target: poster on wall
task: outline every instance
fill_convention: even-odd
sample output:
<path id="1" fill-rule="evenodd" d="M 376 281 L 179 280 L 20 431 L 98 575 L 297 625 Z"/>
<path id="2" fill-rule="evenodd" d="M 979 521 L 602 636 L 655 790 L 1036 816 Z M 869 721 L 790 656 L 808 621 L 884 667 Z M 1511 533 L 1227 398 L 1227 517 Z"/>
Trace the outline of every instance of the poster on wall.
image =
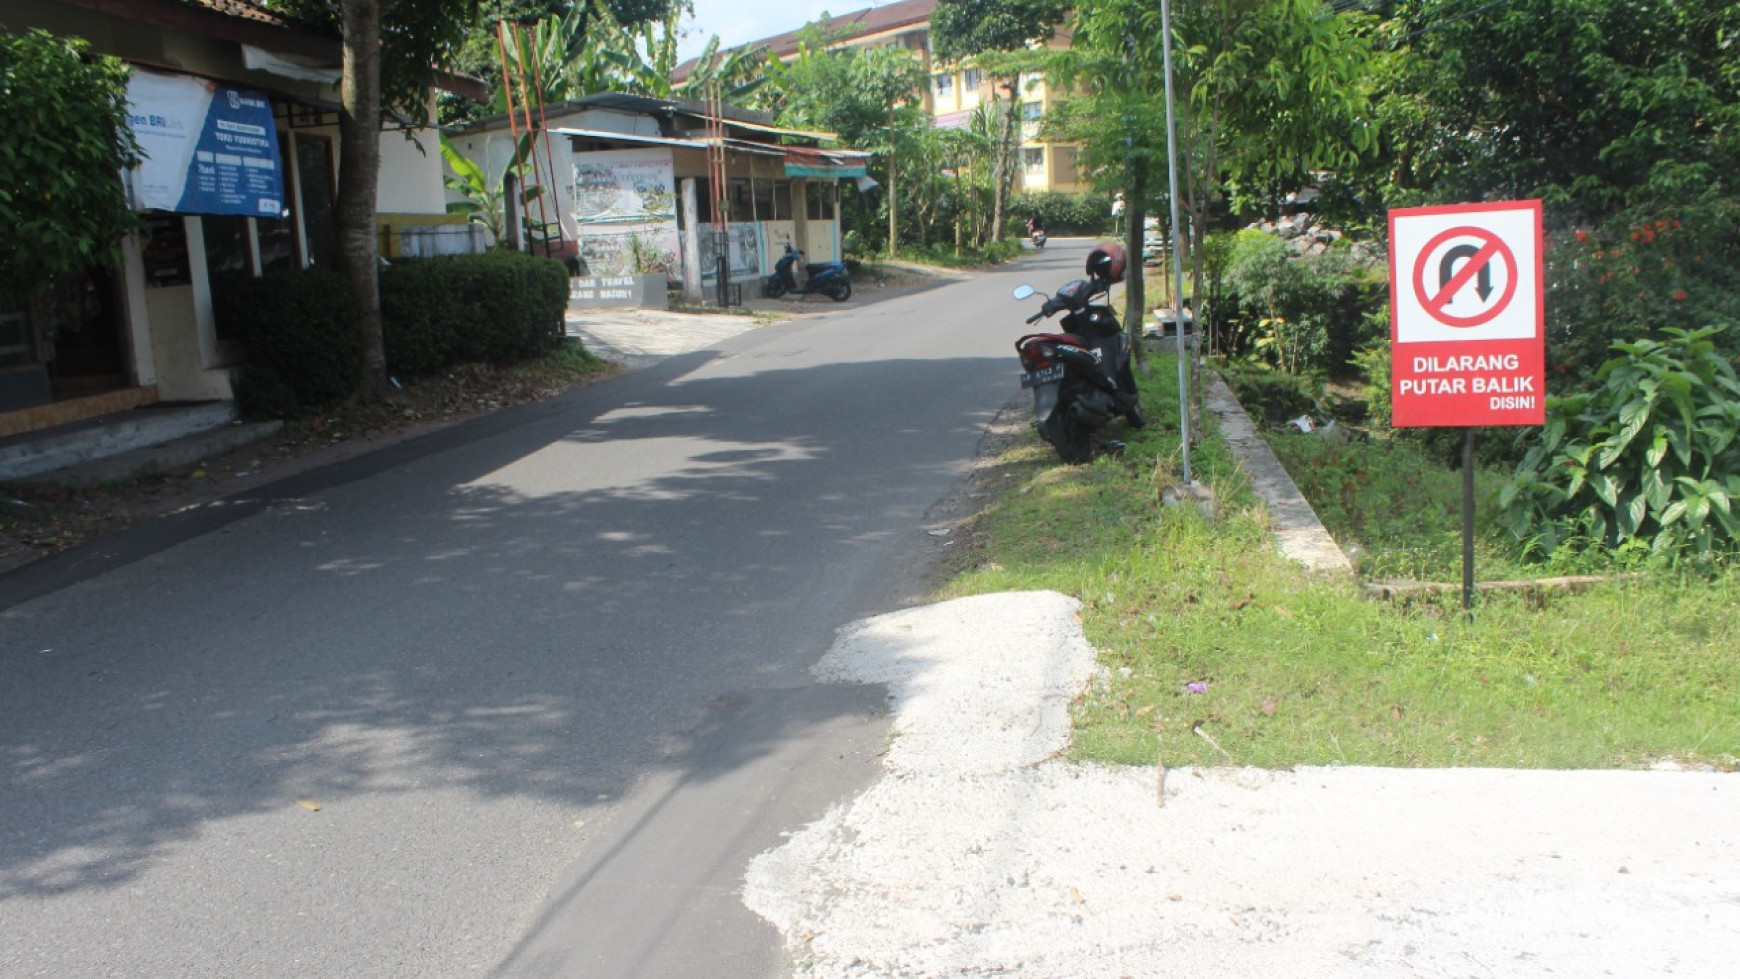
<path id="1" fill-rule="evenodd" d="M 731 278 L 736 279 L 759 276 L 761 269 L 762 250 L 760 226 L 752 222 L 732 223 L 727 226 L 726 245 Z M 717 233 L 710 229 L 704 229 L 698 241 L 703 281 L 710 281 L 717 278 Z"/>
<path id="2" fill-rule="evenodd" d="M 573 195 L 574 217 L 579 224 L 621 221 L 643 222 L 675 219 L 674 169 L 668 151 L 611 151 L 584 154 L 576 157 L 573 169 Z"/>
<path id="3" fill-rule="evenodd" d="M 129 80 L 129 123 L 146 157 L 131 175 L 136 208 L 196 214 L 279 217 L 284 213 L 284 182 L 271 104 L 266 95 L 190 76 L 162 74 L 136 69 Z"/>
<path id="4" fill-rule="evenodd" d="M 644 224 L 585 228 L 580 235 L 580 257 L 589 276 L 617 277 L 663 272 L 668 278 L 680 276 L 681 265 L 677 255 L 678 234 L 674 227 L 661 224 Z"/>

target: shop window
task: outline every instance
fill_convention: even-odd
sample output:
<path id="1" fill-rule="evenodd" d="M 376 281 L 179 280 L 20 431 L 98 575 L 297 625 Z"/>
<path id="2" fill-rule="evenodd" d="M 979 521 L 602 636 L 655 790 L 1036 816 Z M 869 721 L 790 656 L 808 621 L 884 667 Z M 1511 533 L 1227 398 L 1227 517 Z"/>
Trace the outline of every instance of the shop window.
<path id="1" fill-rule="evenodd" d="M 732 178 L 729 184 L 728 205 L 730 220 L 737 222 L 745 222 L 753 220 L 756 215 L 750 180 L 743 178 Z"/>
<path id="2" fill-rule="evenodd" d="M 335 210 L 334 177 L 332 163 L 332 143 L 329 138 L 299 134 L 294 139 L 304 229 L 307 236 L 310 264 L 324 268 L 336 268 L 338 263 Z"/>
<path id="3" fill-rule="evenodd" d="M 218 340 L 238 339 L 243 333 L 232 297 L 238 284 L 254 277 L 254 264 L 247 218 L 238 216 L 221 216 L 208 215 L 200 217 L 205 245 L 205 261 L 216 318 L 215 330 Z"/>
<path id="4" fill-rule="evenodd" d="M 29 318 L 23 309 L 0 311 L 0 369 L 27 366 L 35 362 L 33 334 Z"/>
<path id="5" fill-rule="evenodd" d="M 812 183 L 807 187 L 806 200 L 807 217 L 811 220 L 834 220 L 836 216 L 837 184 L 831 181 L 826 183 Z"/>
<path id="6" fill-rule="evenodd" d="M 297 241 L 295 223 L 290 217 L 295 211 L 295 182 L 291 177 L 290 153 L 291 137 L 287 131 L 279 131 L 280 156 L 285 188 L 284 209 L 280 218 L 256 218 L 257 250 L 260 272 L 266 274 L 287 269 L 295 269 L 301 266 L 300 250 Z"/>
<path id="7" fill-rule="evenodd" d="M 776 220 L 780 221 L 791 220 L 790 182 L 782 180 L 758 180 L 753 182 L 753 192 L 755 200 L 755 212 L 759 220 L 764 221 Z"/>

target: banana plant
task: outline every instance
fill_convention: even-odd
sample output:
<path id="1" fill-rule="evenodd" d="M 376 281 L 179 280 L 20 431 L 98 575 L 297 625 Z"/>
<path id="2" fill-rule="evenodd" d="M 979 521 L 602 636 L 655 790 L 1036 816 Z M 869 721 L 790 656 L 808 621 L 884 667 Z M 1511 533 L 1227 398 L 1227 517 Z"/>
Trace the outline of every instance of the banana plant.
<path id="1" fill-rule="evenodd" d="M 507 173 L 519 174 L 530 157 L 533 145 L 532 134 L 523 134 L 513 156 L 500 178 L 492 182 L 484 166 L 462 155 L 443 134 L 440 138 L 441 153 L 451 173 L 443 176 L 447 188 L 463 196 L 463 200 L 448 202 L 446 213 L 466 216 L 468 223 L 481 225 L 489 231 L 496 246 L 500 247 L 506 240 L 505 187 Z M 518 197 L 522 211 L 543 192 L 543 186 L 535 184 L 527 186 L 522 182 Z M 489 141 L 485 142 L 484 156 L 487 160 Z"/>

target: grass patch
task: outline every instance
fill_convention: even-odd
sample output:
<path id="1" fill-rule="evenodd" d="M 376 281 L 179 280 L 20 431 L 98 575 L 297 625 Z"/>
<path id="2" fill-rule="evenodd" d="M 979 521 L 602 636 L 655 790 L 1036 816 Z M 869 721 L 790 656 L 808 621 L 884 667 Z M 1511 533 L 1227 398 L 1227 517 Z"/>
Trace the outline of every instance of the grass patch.
<path id="1" fill-rule="evenodd" d="M 1265 431 L 1263 435 L 1333 537 L 1349 555 L 1362 578 L 1460 582 L 1462 556 L 1462 473 L 1446 468 L 1416 446 L 1397 440 L 1288 431 Z M 1475 573 L 1478 581 L 1538 576 L 1540 571 L 1522 560 L 1520 544 L 1500 526 L 1497 496 L 1507 474 L 1477 466 L 1475 474 Z"/>
<path id="2" fill-rule="evenodd" d="M 1165 507 L 1157 493 L 1173 472 L 1177 449 L 1175 367 L 1163 356 L 1139 379 L 1154 425 L 1130 438 L 1123 456 L 1065 468 L 1032 436 L 1021 439 L 995 465 L 1006 489 L 972 526 L 969 566 L 945 589 L 947 595 L 1052 588 L 1081 600 L 1085 633 L 1107 669 L 1076 707 L 1076 759 L 1151 764 L 1637 767 L 1668 759 L 1733 769 L 1740 762 L 1740 572 L 1711 578 L 1661 575 L 1612 583 L 1573 594 L 1485 594 L 1469 622 L 1460 614 L 1458 595 L 1403 604 L 1365 599 L 1352 581 L 1320 577 L 1280 557 L 1239 471 L 1209 425 L 1191 459 L 1198 479 L 1216 488 L 1222 503 L 1211 516 L 1189 507 Z M 1415 468 L 1405 458 L 1361 483 L 1344 504 L 1376 542 L 1390 540 L 1386 514 L 1417 507 L 1436 465 Z M 1495 545 L 1485 559 L 1496 572 L 1509 560 Z M 1417 566 L 1436 574 L 1439 557 L 1415 555 Z M 1420 529 L 1416 538 L 1431 544 L 1438 530 Z M 1388 488 L 1363 496 L 1363 483 Z"/>

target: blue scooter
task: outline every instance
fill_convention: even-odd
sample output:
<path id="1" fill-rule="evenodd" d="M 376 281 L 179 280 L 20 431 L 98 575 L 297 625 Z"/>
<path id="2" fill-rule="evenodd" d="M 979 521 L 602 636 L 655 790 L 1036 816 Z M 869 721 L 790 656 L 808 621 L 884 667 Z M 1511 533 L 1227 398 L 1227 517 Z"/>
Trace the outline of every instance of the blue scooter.
<path id="1" fill-rule="evenodd" d="M 789 293 L 797 295 L 820 293 L 839 303 L 850 298 L 852 289 L 845 264 L 840 261 L 806 264 L 807 278 L 801 286 L 796 281 L 794 267 L 803 254 L 787 242 L 784 254 L 775 264 L 775 271 L 764 280 L 762 292 L 764 296 L 777 299 Z"/>

